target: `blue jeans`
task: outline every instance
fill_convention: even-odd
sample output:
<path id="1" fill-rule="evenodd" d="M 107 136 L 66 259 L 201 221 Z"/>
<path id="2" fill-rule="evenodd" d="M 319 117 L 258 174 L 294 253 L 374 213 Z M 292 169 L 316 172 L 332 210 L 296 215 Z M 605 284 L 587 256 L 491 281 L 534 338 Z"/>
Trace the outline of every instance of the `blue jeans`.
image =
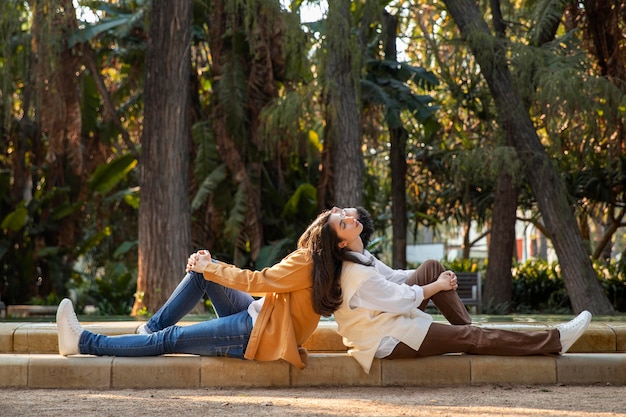
<path id="1" fill-rule="evenodd" d="M 168 300 L 146 324 L 147 328 L 154 333 L 147 335 L 136 334 L 115 336 L 107 336 L 84 331 L 79 338 L 79 352 L 85 354 L 116 356 L 153 356 L 171 353 L 180 353 L 243 358 L 252 329 L 252 320 L 247 311 L 248 306 L 254 299 L 247 293 L 229 288 L 207 280 L 200 273 L 190 272 L 183 279 Z M 174 325 L 195 307 L 205 294 L 211 299 L 218 318 L 187 326 Z"/>

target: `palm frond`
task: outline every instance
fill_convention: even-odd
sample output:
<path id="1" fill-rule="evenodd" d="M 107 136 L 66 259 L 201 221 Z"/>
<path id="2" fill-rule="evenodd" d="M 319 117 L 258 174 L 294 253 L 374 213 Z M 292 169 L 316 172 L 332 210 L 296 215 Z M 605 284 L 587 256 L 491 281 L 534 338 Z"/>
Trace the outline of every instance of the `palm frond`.
<path id="1" fill-rule="evenodd" d="M 224 233 L 229 239 L 237 239 L 245 222 L 245 218 L 248 210 L 247 202 L 248 198 L 246 190 L 246 186 L 241 182 L 238 187 L 233 200 L 233 204 L 229 212 L 228 218 L 226 219 Z"/>
<path id="2" fill-rule="evenodd" d="M 291 91 L 276 99 L 262 109 L 260 116 L 262 124 L 259 130 L 260 135 L 265 145 L 265 150 L 269 158 L 277 156 L 284 143 L 289 140 L 289 147 L 293 147 L 294 139 L 301 133 L 300 122 L 305 116 L 307 102 L 310 97 L 306 91 L 296 91 Z"/>
<path id="3" fill-rule="evenodd" d="M 360 79 L 361 89 L 361 97 L 364 102 L 368 102 L 375 105 L 381 105 L 387 107 L 393 107 L 394 105 L 393 100 L 381 85 L 375 82 L 371 81 L 367 79 Z"/>
<path id="4" fill-rule="evenodd" d="M 534 23 L 529 30 L 529 40 L 532 45 L 540 46 L 545 42 L 554 38 L 554 35 L 565 10 L 567 4 L 571 3 L 571 0 L 539 0 L 533 3 L 531 13 L 531 18 Z"/>
<path id="5" fill-rule="evenodd" d="M 217 157 L 218 153 L 214 138 L 214 133 L 211 121 L 201 121 L 193 125 L 191 131 L 193 140 L 197 147 L 197 153 L 194 165 L 194 174 L 199 178 L 204 178 L 217 168 L 218 164 Z"/>
<path id="6" fill-rule="evenodd" d="M 191 207 L 192 211 L 199 209 L 205 202 L 210 194 L 216 189 L 219 184 L 227 178 L 227 169 L 225 163 L 219 166 L 203 180 L 191 203 Z"/>
<path id="7" fill-rule="evenodd" d="M 231 135 L 236 140 L 240 140 L 245 137 L 244 127 L 249 125 L 248 119 L 245 108 L 247 100 L 246 94 L 247 86 L 247 77 L 241 60 L 234 54 L 229 54 L 228 58 L 224 64 L 223 71 L 217 90 L 220 103 L 225 116 L 227 129 Z"/>
<path id="8" fill-rule="evenodd" d="M 103 13 L 106 17 L 92 24 L 88 24 L 72 33 L 69 38 L 69 47 L 71 48 L 77 44 L 89 41 L 104 33 L 111 32 L 115 37 L 122 38 L 128 36 L 137 27 L 143 27 L 147 10 L 150 6 L 150 2 L 132 2 L 132 4 L 128 2 L 107 3 L 100 1 L 85 2 L 83 6 L 92 8 L 95 11 Z"/>
<path id="9" fill-rule="evenodd" d="M 308 218 L 313 217 L 315 212 L 317 209 L 317 188 L 313 185 L 309 183 L 305 183 L 300 185 L 286 203 L 283 210 L 281 217 L 286 217 L 298 215 L 304 216 Z"/>

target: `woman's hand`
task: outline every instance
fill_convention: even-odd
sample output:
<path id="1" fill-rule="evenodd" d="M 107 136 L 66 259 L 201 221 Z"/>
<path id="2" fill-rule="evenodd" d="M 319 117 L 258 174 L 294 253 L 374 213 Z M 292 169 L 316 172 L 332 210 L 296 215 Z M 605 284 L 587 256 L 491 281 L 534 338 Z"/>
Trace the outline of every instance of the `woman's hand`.
<path id="1" fill-rule="evenodd" d="M 186 268 L 186 272 L 194 271 L 200 273 L 204 272 L 207 265 L 212 262 L 212 258 L 210 252 L 207 250 L 199 250 L 198 252 L 194 253 L 189 256 Z"/>
<path id="2" fill-rule="evenodd" d="M 441 291 L 457 290 L 458 286 L 457 278 L 454 272 L 449 270 L 443 272 L 438 278 L 436 282 L 440 285 Z"/>
<path id="3" fill-rule="evenodd" d="M 424 299 L 430 299 L 434 295 L 442 291 L 446 291 L 455 290 L 458 288 L 457 278 L 454 272 L 449 270 L 441 273 L 435 281 L 425 285 L 422 288 L 424 292 Z"/>

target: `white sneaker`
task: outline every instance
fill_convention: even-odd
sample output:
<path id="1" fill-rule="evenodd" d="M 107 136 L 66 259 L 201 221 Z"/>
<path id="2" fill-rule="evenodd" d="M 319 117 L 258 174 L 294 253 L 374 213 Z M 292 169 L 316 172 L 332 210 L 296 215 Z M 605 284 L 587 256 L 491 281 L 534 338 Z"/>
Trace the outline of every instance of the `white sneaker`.
<path id="1" fill-rule="evenodd" d="M 64 356 L 79 354 L 79 339 L 81 334 L 84 330 L 78 320 L 74 311 L 72 303 L 70 299 L 65 298 L 61 302 L 57 310 L 56 318 L 58 337 L 59 353 Z"/>
<path id="2" fill-rule="evenodd" d="M 148 335 L 153 333 L 152 331 L 147 328 L 146 323 L 142 323 L 136 330 L 136 334 L 141 334 Z"/>
<path id="3" fill-rule="evenodd" d="M 556 327 L 559 332 L 562 349 L 560 353 L 562 354 L 567 352 L 576 341 L 582 335 L 589 325 L 592 317 L 591 313 L 587 311 L 584 311 L 575 318 L 569 322 L 557 325 Z"/>

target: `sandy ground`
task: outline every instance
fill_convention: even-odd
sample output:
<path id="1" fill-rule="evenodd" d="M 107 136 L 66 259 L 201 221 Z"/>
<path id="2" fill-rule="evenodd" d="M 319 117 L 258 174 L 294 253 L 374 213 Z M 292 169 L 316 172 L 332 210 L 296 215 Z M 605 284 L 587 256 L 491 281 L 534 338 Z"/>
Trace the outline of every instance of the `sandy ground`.
<path id="1" fill-rule="evenodd" d="M 494 386 L 490 385 L 451 388 L 333 388 L 279 389 L 204 389 L 102 390 L 46 390 L 0 389 L 0 417 L 29 416 L 45 417 L 52 416 L 140 416 L 163 417 L 205 416 L 240 416 L 244 417 L 287 416 L 325 417 L 372 416 L 395 417 L 399 416 L 490 417 L 502 416 L 519 417 L 553 416 L 626 417 L 626 386 Z"/>

